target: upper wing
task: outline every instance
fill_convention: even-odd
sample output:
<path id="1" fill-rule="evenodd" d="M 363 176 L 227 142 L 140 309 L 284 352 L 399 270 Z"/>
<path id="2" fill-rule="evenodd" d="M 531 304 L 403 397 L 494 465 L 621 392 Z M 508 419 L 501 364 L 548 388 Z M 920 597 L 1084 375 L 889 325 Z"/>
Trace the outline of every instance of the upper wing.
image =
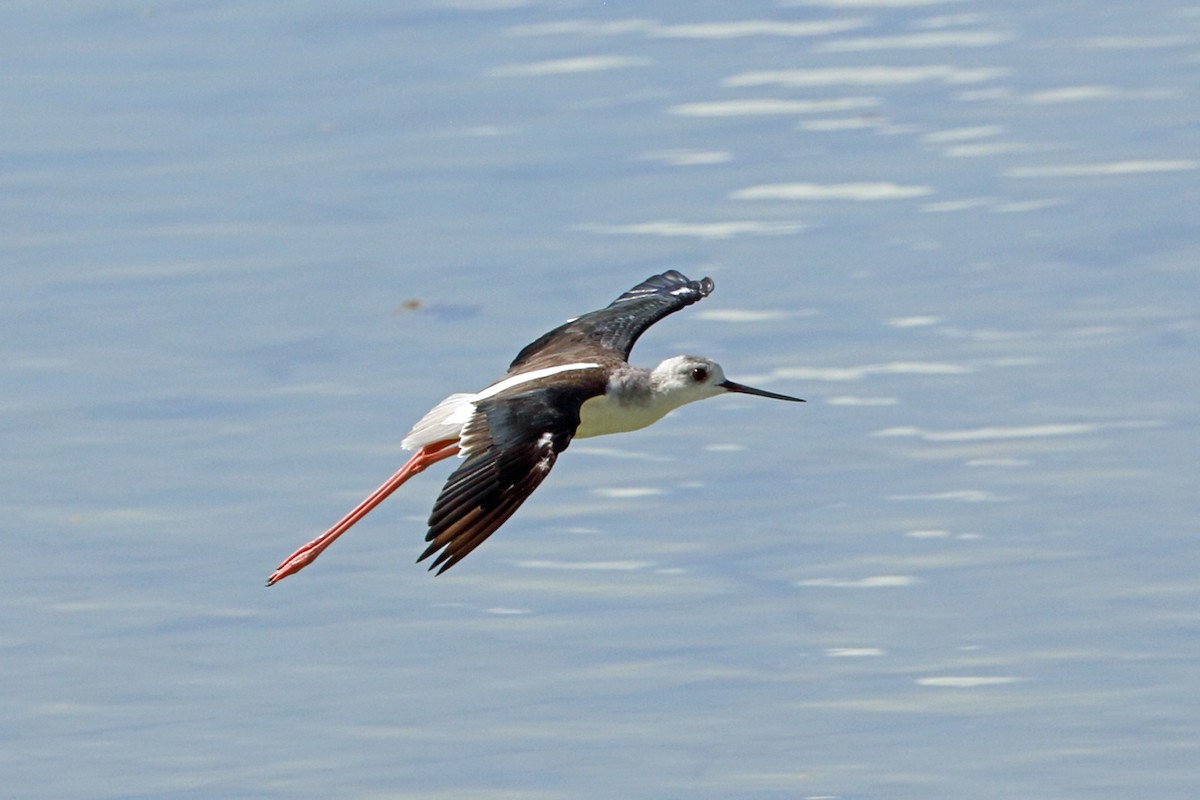
<path id="1" fill-rule="evenodd" d="M 428 545 L 418 562 L 441 550 L 429 568 L 442 573 L 462 559 L 494 532 L 517 510 L 548 474 L 560 452 L 566 449 L 579 424 L 580 405 L 589 397 L 604 391 L 604 376 L 598 373 L 594 379 L 569 389 L 536 389 L 506 397 L 502 395 L 478 402 L 476 412 L 463 429 L 459 445 L 466 460 L 448 478 L 429 517 Z"/>
<path id="2" fill-rule="evenodd" d="M 638 337 L 652 325 L 666 316 L 696 302 L 711 293 L 715 285 L 709 277 L 693 282 L 675 269 L 652 276 L 623 294 L 605 308 L 587 313 L 564 324 L 545 334 L 522 350 L 510 366 L 510 371 L 538 364 L 540 353 L 552 340 L 556 347 L 577 342 L 595 345 L 614 351 L 627 361 L 631 350 Z"/>

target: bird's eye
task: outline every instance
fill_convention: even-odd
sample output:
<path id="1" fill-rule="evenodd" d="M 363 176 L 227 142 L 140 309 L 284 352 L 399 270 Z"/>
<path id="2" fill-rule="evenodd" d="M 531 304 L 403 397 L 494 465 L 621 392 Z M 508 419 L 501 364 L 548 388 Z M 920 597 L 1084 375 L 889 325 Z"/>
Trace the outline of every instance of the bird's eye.
<path id="1" fill-rule="evenodd" d="M 707 380 L 709 374 L 707 369 L 703 367 L 695 367 L 691 372 L 691 376 L 694 381 L 698 383 L 702 383 Z"/>

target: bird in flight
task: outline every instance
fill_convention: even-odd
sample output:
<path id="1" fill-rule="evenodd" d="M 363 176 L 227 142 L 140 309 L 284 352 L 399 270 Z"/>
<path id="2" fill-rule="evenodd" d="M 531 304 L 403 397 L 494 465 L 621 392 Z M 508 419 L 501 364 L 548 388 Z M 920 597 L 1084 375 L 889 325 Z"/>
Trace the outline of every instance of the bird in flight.
<path id="1" fill-rule="evenodd" d="M 708 296 L 715 286 L 710 278 L 693 281 L 674 269 L 645 279 L 604 308 L 577 317 L 543 335 L 520 351 L 502 378 L 477 393 L 455 393 L 444 399 L 416 423 L 401 445 L 416 452 L 397 472 L 331 528 L 290 555 L 267 579 L 268 587 L 308 566 L 334 541 L 406 481 L 436 462 L 456 455 L 464 459 L 442 488 L 428 520 L 427 547 L 417 562 L 434 557 L 429 569 L 440 574 L 459 562 L 508 520 L 544 479 L 570 440 L 642 429 L 687 403 L 731 392 L 796 402 L 804 400 L 728 381 L 718 363 L 700 356 L 682 355 L 666 359 L 653 369 L 634 367 L 627 362 L 634 343 L 655 322 Z"/>

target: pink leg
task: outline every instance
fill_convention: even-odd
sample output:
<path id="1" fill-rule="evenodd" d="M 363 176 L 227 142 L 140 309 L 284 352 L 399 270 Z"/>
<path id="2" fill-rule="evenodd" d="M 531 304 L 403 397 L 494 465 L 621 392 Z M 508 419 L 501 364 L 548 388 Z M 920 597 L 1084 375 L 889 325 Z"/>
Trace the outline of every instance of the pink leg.
<path id="1" fill-rule="evenodd" d="M 443 440 L 423 447 L 399 470 L 350 512 L 327 531 L 297 550 L 284 561 L 267 580 L 267 585 L 271 586 L 286 577 L 301 570 L 316 559 L 321 552 L 410 478 L 435 463 L 458 453 L 457 440 Z"/>

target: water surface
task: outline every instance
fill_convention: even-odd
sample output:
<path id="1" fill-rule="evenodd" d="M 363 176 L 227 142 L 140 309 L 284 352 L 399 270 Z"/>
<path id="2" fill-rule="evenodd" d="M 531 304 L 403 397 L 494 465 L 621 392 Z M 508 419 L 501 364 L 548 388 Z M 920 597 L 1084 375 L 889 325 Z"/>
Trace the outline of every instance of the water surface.
<path id="1" fill-rule="evenodd" d="M 1191 797 L 1199 780 L 1196 471 L 1200 12 L 1188 3 L 990 3 L 919 0 L 636 4 L 465 0 L 461 2 L 12 4 L 0 13 L 2 218 L 3 543 L 0 770 L 11 795 L 65 798 L 360 798 Z M 283 556 L 330 523 L 396 468 L 407 427 L 444 394 L 486 386 L 527 340 L 668 267 L 717 281 L 713 297 L 656 327 L 634 351 L 639 364 L 690 351 L 718 358 L 733 379 L 808 398 L 806 407 L 729 397 L 690 407 L 640 434 L 577 442 L 514 520 L 454 571 L 435 579 L 413 563 L 444 468 L 415 479 L 305 572 L 268 591 L 261 582 Z"/>

